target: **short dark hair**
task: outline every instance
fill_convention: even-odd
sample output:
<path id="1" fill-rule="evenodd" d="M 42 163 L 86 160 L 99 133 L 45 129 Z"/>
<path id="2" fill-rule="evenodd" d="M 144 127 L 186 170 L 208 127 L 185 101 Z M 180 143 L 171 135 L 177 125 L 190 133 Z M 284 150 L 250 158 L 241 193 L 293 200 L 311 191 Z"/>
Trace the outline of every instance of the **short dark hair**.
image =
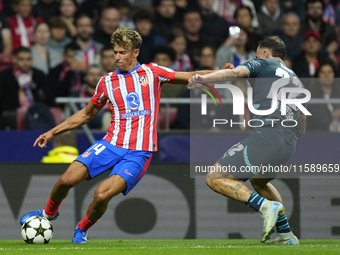
<path id="1" fill-rule="evenodd" d="M 15 57 L 16 56 L 22 52 L 31 53 L 31 50 L 27 47 L 19 46 L 21 47 L 17 48 L 14 52 Z"/>
<path id="2" fill-rule="evenodd" d="M 137 21 L 144 20 L 150 20 L 148 21 L 152 22 L 154 21 L 154 17 L 152 12 L 146 9 L 140 9 L 140 10 L 136 12 L 133 16 L 133 22 L 136 23 Z"/>
<path id="3" fill-rule="evenodd" d="M 75 51 L 80 51 L 81 49 L 79 45 L 73 42 L 72 42 L 68 44 L 67 44 L 64 49 L 64 54 L 66 54 L 68 50 Z"/>
<path id="4" fill-rule="evenodd" d="M 90 21 L 92 26 L 92 19 L 89 15 L 85 14 L 80 14 L 80 15 L 76 17 L 75 21 L 75 25 L 78 26 L 78 21 L 83 18 L 88 18 Z"/>
<path id="5" fill-rule="evenodd" d="M 56 16 L 54 17 L 52 17 L 49 21 L 49 25 L 51 29 L 56 28 L 67 30 L 67 25 L 65 23 L 60 17 Z"/>
<path id="6" fill-rule="evenodd" d="M 184 37 L 185 39 L 185 36 L 183 30 L 180 28 L 175 28 L 173 29 L 172 29 L 169 33 L 167 37 L 167 43 L 171 43 L 175 40 L 180 37 Z"/>
<path id="7" fill-rule="evenodd" d="M 169 56 L 172 62 L 174 62 L 176 59 L 176 54 L 174 50 L 170 47 L 165 45 L 159 45 L 161 46 L 157 46 L 152 50 L 151 55 L 151 59 L 153 60 L 156 56 L 158 54 L 165 54 Z"/>
<path id="8" fill-rule="evenodd" d="M 306 5 L 306 10 L 308 10 L 308 8 L 309 4 L 313 4 L 317 2 L 320 2 L 322 5 L 323 11 L 325 8 L 325 4 L 323 0 L 307 0 L 306 3 L 305 7 Z"/>
<path id="9" fill-rule="evenodd" d="M 101 54 L 100 52 L 101 56 L 103 56 L 103 54 L 105 51 L 109 51 L 109 50 L 113 52 L 113 48 L 108 46 L 104 46 L 101 50 Z"/>
<path id="10" fill-rule="evenodd" d="M 237 9 L 236 10 L 234 14 L 234 18 L 236 21 L 238 13 L 238 12 L 243 9 L 249 10 L 248 11 L 250 15 L 252 20 L 253 20 L 254 17 L 252 12 L 250 8 L 251 7 L 246 6 L 242 5 L 244 6 L 241 6 Z"/>
<path id="11" fill-rule="evenodd" d="M 281 58 L 283 60 L 285 59 L 286 51 L 286 47 L 284 42 L 277 36 L 270 36 L 272 37 L 267 37 L 260 41 L 259 40 L 258 47 L 261 48 L 267 48 L 271 50 L 272 52 L 272 56 Z"/>

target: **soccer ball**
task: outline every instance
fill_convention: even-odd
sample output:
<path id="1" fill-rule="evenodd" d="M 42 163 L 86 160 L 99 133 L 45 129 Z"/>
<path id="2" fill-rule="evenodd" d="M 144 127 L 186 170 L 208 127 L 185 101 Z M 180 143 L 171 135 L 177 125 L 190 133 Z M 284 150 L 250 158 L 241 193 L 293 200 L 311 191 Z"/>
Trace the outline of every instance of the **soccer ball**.
<path id="1" fill-rule="evenodd" d="M 21 230 L 21 235 L 23 239 L 26 243 L 35 244 L 46 244 L 52 239 L 53 233 L 53 228 L 50 222 L 50 221 L 43 217 L 39 216 L 34 216 L 30 218 L 22 225 Z"/>

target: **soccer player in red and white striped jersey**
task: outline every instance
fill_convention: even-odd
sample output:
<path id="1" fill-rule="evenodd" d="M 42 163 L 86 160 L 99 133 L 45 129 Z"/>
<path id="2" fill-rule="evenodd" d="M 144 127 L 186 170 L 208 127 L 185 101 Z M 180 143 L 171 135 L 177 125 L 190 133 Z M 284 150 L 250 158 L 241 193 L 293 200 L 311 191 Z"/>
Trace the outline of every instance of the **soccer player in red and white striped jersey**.
<path id="1" fill-rule="evenodd" d="M 77 224 L 72 243 L 87 243 L 87 230 L 105 213 L 109 201 L 119 193 L 128 194 L 144 175 L 151 160 L 152 153 L 157 150 L 157 132 L 156 127 L 161 91 L 163 83 L 178 84 L 188 84 L 188 80 L 195 74 L 206 74 L 213 71 L 183 72 L 176 72 L 170 69 L 151 63 L 147 65 L 140 65 L 137 60 L 142 41 L 141 37 L 136 31 L 122 27 L 118 29 L 113 33 L 111 41 L 118 70 L 101 78 L 97 86 L 95 94 L 87 106 L 56 127 L 38 137 L 34 144 L 42 148 L 57 135 L 66 131 L 79 127 L 92 119 L 109 100 L 112 113 L 112 124 L 104 138 L 96 142 L 73 162 L 56 183 L 52 191 L 48 202 L 44 210 L 39 210 L 26 214 L 20 219 L 21 225 L 30 217 L 38 215 L 46 217 L 51 220 L 56 219 L 59 215 L 59 207 L 69 190 L 84 180 L 93 178 L 107 170 L 112 169 L 109 177 L 99 185 L 95 192 L 93 200 L 89 207 L 85 218 Z"/>

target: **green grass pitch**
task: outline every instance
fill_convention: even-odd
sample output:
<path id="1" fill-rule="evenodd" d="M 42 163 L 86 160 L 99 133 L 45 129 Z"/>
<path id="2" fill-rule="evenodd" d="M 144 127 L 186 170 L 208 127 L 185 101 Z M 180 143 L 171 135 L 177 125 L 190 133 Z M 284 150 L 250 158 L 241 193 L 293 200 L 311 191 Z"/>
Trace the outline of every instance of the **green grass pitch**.
<path id="1" fill-rule="evenodd" d="M 262 255 L 266 254 L 281 255 L 285 255 L 306 254 L 311 255 L 340 254 L 340 240 L 300 240 L 300 246 L 273 246 L 261 244 L 258 240 L 208 240 L 203 240 L 89 240 L 88 244 L 80 245 L 71 244 L 69 240 L 53 240 L 48 244 L 37 245 L 24 243 L 24 241 L 0 241 L 0 254 L 20 255 L 32 254 L 36 255 L 43 254 L 83 255 L 122 254 L 132 255 L 137 254 L 145 254 L 149 255 L 158 254 L 174 254 L 178 255 L 185 254 L 191 254 L 195 255 L 202 254 L 211 254 L 215 255 L 219 254 L 228 255 L 240 255 L 244 254 L 251 255 Z"/>

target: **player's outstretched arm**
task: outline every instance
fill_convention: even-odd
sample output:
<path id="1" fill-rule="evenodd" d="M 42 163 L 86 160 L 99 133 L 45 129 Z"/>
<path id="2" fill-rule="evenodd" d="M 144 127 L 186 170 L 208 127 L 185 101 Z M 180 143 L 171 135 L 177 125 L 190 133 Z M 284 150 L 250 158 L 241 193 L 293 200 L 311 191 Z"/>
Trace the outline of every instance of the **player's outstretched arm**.
<path id="1" fill-rule="evenodd" d="M 200 86 L 200 83 L 206 83 L 211 84 L 234 80 L 234 79 L 239 78 L 248 78 L 249 76 L 249 72 L 247 68 L 243 67 L 235 67 L 237 68 L 229 69 L 225 69 L 214 72 L 209 74 L 203 75 L 197 74 L 190 78 L 189 83 L 189 88 L 191 89 L 195 89 L 195 88 Z"/>
<path id="2" fill-rule="evenodd" d="M 299 133 L 299 137 L 297 138 L 299 138 L 305 134 L 306 126 L 306 118 L 305 114 L 301 113 L 298 119 L 297 120 Z"/>
<path id="3" fill-rule="evenodd" d="M 202 71 L 184 72 L 177 72 L 175 75 L 174 84 L 181 84 L 188 85 L 189 79 L 193 77 L 193 76 L 197 74 L 200 75 L 204 75 L 212 73 L 218 71 L 210 70 L 202 70 Z M 227 63 L 223 66 L 222 70 L 223 69 L 232 69 L 234 68 L 233 64 Z"/>
<path id="4" fill-rule="evenodd" d="M 47 143 L 49 142 L 56 136 L 67 131 L 74 129 L 88 122 L 100 111 L 102 107 L 100 106 L 95 105 L 91 102 L 89 102 L 85 107 L 70 117 L 62 123 L 55 127 L 49 131 L 39 136 L 36 140 L 33 146 L 34 148 L 37 144 L 40 148 L 45 148 Z"/>

